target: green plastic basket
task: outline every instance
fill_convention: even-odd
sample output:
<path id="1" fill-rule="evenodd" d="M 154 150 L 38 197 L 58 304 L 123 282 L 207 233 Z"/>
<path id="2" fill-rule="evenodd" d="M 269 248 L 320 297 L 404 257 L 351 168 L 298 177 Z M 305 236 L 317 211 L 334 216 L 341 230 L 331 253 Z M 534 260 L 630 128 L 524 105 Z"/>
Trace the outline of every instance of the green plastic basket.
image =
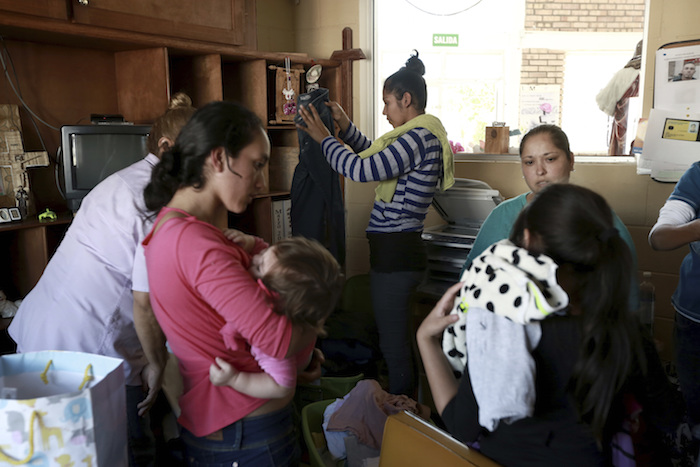
<path id="1" fill-rule="evenodd" d="M 364 378 L 364 374 L 361 373 L 357 375 L 345 377 L 320 377 L 320 384 L 298 384 L 296 388 L 295 397 L 295 403 L 300 410 L 310 403 L 331 399 L 342 398 L 353 389 L 358 382 Z"/>
<path id="2" fill-rule="evenodd" d="M 323 460 L 322 451 L 323 447 L 317 447 L 315 439 L 312 433 L 319 433 L 323 436 L 323 427 L 322 427 L 324 412 L 327 406 L 334 402 L 336 398 L 323 400 L 307 404 L 302 410 L 302 430 L 303 436 L 309 455 L 309 463 L 311 467 L 327 467 L 329 464 Z M 335 464 L 340 465 L 344 465 L 344 460 L 340 460 Z M 324 444 L 325 442 L 325 436 L 322 437 Z M 330 454 L 325 455 L 330 459 Z M 316 439 L 322 439 L 317 436 Z"/>

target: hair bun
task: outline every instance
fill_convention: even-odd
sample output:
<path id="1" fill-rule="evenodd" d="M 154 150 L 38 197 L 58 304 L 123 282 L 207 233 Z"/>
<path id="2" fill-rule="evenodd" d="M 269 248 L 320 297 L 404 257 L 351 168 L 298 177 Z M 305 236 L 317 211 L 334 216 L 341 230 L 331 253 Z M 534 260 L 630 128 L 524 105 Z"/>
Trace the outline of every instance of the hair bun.
<path id="1" fill-rule="evenodd" d="M 405 64 L 405 68 L 422 76 L 425 74 L 425 67 L 422 61 L 418 58 L 419 54 L 417 50 L 414 49 L 413 52 L 414 52 L 406 62 Z"/>
<path id="2" fill-rule="evenodd" d="M 169 109 L 192 107 L 192 101 L 190 97 L 186 93 L 182 92 L 178 92 L 173 95 L 170 99 L 168 110 Z"/>

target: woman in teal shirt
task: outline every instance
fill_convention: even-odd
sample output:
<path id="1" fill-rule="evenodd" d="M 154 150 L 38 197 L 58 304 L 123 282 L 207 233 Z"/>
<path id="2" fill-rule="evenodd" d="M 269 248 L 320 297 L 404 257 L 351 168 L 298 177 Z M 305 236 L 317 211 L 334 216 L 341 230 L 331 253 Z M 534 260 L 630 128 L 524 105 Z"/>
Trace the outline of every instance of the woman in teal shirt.
<path id="1" fill-rule="evenodd" d="M 568 138 L 562 129 L 555 125 L 546 124 L 535 127 L 523 137 L 519 149 L 523 176 L 530 191 L 505 201 L 500 204 L 491 212 L 482 225 L 463 267 L 462 272 L 493 243 L 509 237 L 513 224 L 523 208 L 547 185 L 555 183 L 569 183 L 570 174 L 574 169 L 574 156 L 570 149 Z M 636 250 L 629 232 L 617 215 L 613 212 L 614 224 L 621 237 L 629 247 L 633 262 L 633 271 L 637 270 L 637 259 Z M 638 283 L 634 279 L 631 291 L 631 306 L 636 309 L 638 302 Z"/>

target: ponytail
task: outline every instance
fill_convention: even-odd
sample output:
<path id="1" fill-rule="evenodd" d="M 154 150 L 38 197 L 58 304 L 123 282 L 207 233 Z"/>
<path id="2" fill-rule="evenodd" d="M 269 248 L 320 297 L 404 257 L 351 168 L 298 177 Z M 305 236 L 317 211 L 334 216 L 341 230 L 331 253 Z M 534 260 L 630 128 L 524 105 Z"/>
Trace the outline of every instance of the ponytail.
<path id="1" fill-rule="evenodd" d="M 178 175 L 180 171 L 180 156 L 173 154 L 173 149 L 164 152 L 159 163 L 153 169 L 151 175 L 151 180 L 144 190 L 144 198 L 147 209 L 155 214 L 164 206 L 168 204 L 177 190 L 180 186 Z"/>
<path id="2" fill-rule="evenodd" d="M 580 352 L 569 383 L 569 389 L 581 420 L 589 424 L 598 442 L 608 436 L 606 429 L 608 419 L 617 397 L 635 365 L 646 366 L 639 329 L 630 310 L 629 299 L 632 276 L 632 258 L 629 248 L 613 225 L 613 213 L 603 198 L 591 190 L 571 184 L 555 184 L 544 188 L 522 212 L 515 224 L 510 240 L 522 246 L 524 228 L 529 230 L 533 245 L 529 248 L 551 257 L 559 266 L 560 274 L 565 277 L 573 313 L 581 314 L 582 332 Z"/>
<path id="3" fill-rule="evenodd" d="M 411 55 L 404 66 L 385 80 L 383 88 L 385 92 L 389 92 L 395 96 L 397 100 L 401 100 L 406 91 L 412 96 L 411 106 L 415 107 L 417 111 L 424 112 L 427 102 L 427 88 L 426 83 L 423 77 L 425 73 L 425 67 L 422 61 L 418 57 L 418 52 L 414 50 L 415 54 Z"/>
<path id="4" fill-rule="evenodd" d="M 618 234 L 606 239 L 607 231 L 603 231 L 598 239 L 600 246 L 596 267 L 581 276 L 582 286 L 577 297 L 582 311 L 583 331 L 579 357 L 574 368 L 569 387 L 582 420 L 590 424 L 596 437 L 599 441 L 610 436 L 606 431 L 607 421 L 627 378 L 637 364 L 645 371 L 646 361 L 642 347 L 641 336 L 631 313 L 629 303 L 632 261 L 628 246 Z"/>
<path id="5" fill-rule="evenodd" d="M 144 191 L 145 204 L 149 210 L 156 213 L 164 206 L 168 204 L 178 189 L 185 187 L 202 188 L 206 182 L 204 171 L 205 163 L 212 150 L 221 147 L 226 149 L 229 157 L 237 158 L 241 150 L 253 141 L 257 133 L 262 127 L 262 122 L 254 113 L 243 106 L 234 102 L 214 101 L 197 110 L 180 132 L 173 147 L 164 153 L 159 164 L 153 169 L 150 182 Z"/>
<path id="6" fill-rule="evenodd" d="M 182 92 L 178 92 L 171 97 L 168 109 L 165 113 L 156 119 L 151 126 L 147 142 L 147 147 L 149 152 L 160 157 L 162 151 L 162 147 L 160 143 L 161 138 L 165 137 L 172 141 L 175 141 L 180 131 L 195 112 L 196 108 L 192 106 L 192 100 L 188 95 Z"/>

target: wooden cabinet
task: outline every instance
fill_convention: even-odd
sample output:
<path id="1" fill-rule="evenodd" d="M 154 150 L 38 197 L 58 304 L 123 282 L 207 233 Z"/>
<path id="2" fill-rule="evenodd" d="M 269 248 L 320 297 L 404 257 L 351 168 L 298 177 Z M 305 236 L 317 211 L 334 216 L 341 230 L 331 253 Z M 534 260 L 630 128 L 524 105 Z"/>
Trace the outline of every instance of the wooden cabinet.
<path id="1" fill-rule="evenodd" d="M 0 0 L 0 10 L 39 16 L 42 17 L 67 20 L 69 18 L 68 13 L 67 2 L 60 0 Z"/>
<path id="2" fill-rule="evenodd" d="M 255 25 L 256 21 L 254 0 L 208 0 L 204 1 L 172 0 L 165 2 L 157 0 L 71 0 L 74 21 L 81 24 L 159 35 L 235 45 L 243 45 L 254 49 L 256 45 Z"/>
<path id="3" fill-rule="evenodd" d="M 203 2 L 194 2 L 190 0 L 118 0 L 0 0 L 0 11 L 22 14 L 65 21 L 65 26 L 80 25 L 148 34 L 154 36 L 196 40 L 206 42 L 246 47 L 252 50 L 256 49 L 256 13 L 255 0 L 207 0 Z"/>
<path id="4" fill-rule="evenodd" d="M 24 296 L 35 286 L 50 258 L 63 237 L 72 219 L 70 214 L 60 215 L 56 221 L 48 223 L 41 223 L 35 220 L 28 220 L 4 224 L 0 224 L 0 262 L 4 267 L 0 269 L 0 289 L 4 291 L 10 300 L 15 300 Z M 11 267 L 7 267 L 8 263 Z"/>

